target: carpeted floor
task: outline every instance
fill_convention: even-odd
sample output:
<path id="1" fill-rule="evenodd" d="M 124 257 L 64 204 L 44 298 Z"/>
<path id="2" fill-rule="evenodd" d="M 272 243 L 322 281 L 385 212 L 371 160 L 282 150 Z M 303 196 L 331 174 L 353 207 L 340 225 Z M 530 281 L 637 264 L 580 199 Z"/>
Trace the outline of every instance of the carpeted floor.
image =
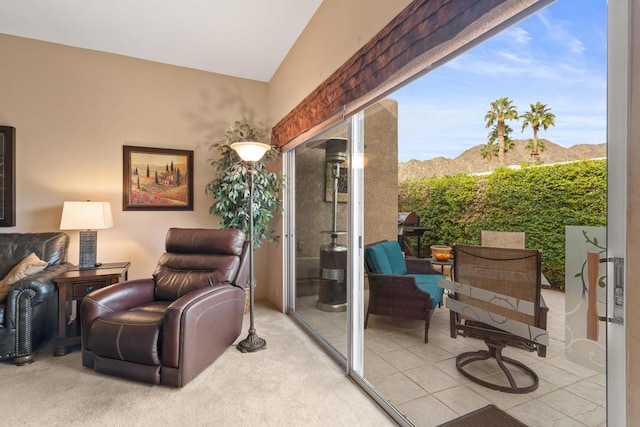
<path id="1" fill-rule="evenodd" d="M 210 367 L 184 388 L 178 389 L 147 385 L 98 374 L 82 366 L 79 349 L 63 357 L 53 357 L 50 346 L 39 351 L 34 364 L 19 368 L 10 363 L 0 363 L 0 425 L 7 426 L 298 426 L 388 426 L 395 425 L 329 358 L 284 315 L 267 305 L 256 304 L 256 324 L 258 335 L 267 340 L 267 350 L 243 355 L 232 346 Z M 245 315 L 245 324 L 240 339 L 245 338 L 249 315 Z"/>

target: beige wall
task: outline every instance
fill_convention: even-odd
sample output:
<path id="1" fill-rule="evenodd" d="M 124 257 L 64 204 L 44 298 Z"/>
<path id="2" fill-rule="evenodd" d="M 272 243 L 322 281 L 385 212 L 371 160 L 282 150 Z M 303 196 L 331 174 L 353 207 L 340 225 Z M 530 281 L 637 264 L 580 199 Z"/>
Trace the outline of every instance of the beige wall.
<path id="1" fill-rule="evenodd" d="M 364 243 L 368 244 L 383 240 L 396 240 L 398 232 L 397 222 L 398 200 L 398 187 L 397 183 L 398 169 L 398 102 L 390 98 L 384 98 L 364 110 L 364 144 L 365 158 L 364 181 L 364 214 L 365 228 Z"/>
<path id="2" fill-rule="evenodd" d="M 218 221 L 207 213 L 212 200 L 203 191 L 211 175 L 209 143 L 224 132 L 234 121 L 242 117 L 264 122 L 267 110 L 267 84 L 124 57 L 4 35 L 0 35 L 0 51 L 3 55 L 0 77 L 2 92 L 0 96 L 0 124 L 14 126 L 17 130 L 16 155 L 17 227 L 0 229 L 0 232 L 58 231 L 63 201 L 69 200 L 111 201 L 115 227 L 98 232 L 98 262 L 131 261 L 130 278 L 149 277 L 164 246 L 165 232 L 170 227 L 218 227 Z M 122 211 L 122 145 L 194 150 L 194 211 L 142 212 Z M 70 262 L 78 261 L 78 231 L 68 231 L 71 237 Z"/>

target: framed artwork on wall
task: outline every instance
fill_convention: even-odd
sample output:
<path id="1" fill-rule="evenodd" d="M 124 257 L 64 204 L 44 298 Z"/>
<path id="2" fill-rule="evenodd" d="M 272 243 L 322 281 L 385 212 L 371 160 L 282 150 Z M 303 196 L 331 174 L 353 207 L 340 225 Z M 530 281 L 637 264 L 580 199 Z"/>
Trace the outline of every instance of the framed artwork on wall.
<path id="1" fill-rule="evenodd" d="M 123 146 L 123 210 L 158 210 L 162 211 L 185 210 L 193 211 L 193 151 L 159 148 L 128 146 Z"/>
<path id="2" fill-rule="evenodd" d="M 15 128 L 7 126 L 0 126 L 0 227 L 11 227 L 16 225 L 15 187 Z"/>

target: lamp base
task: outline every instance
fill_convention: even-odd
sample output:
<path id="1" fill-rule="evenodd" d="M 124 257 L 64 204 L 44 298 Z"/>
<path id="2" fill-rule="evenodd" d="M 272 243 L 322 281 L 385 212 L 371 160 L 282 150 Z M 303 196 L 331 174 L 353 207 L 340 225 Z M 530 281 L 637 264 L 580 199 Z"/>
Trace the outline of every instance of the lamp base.
<path id="1" fill-rule="evenodd" d="M 237 349 L 243 353 L 249 352 L 253 352 L 257 351 L 262 350 L 266 347 L 266 341 L 258 336 L 252 331 L 250 331 L 248 336 L 243 340 L 237 344 Z"/>
<path id="2" fill-rule="evenodd" d="M 79 268 L 95 268 L 96 264 L 97 230 L 84 230 L 80 231 L 79 248 Z"/>

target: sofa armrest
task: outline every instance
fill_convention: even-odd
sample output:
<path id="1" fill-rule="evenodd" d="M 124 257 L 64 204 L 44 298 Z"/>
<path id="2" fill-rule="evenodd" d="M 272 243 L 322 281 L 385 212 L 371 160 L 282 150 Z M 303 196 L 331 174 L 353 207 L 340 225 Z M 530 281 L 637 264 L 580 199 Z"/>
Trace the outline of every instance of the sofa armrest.
<path id="1" fill-rule="evenodd" d="M 10 291 L 6 297 L 5 310 L 5 325 L 11 328 L 15 328 L 14 320 L 19 309 L 18 305 L 18 298 L 24 291 L 29 290 L 33 292 L 33 296 L 30 300 L 30 306 L 35 306 L 45 301 L 54 296 L 57 292 L 57 286 L 54 281 L 55 277 L 67 271 L 72 265 L 68 263 L 58 265 L 52 265 L 40 272 L 26 277 L 17 282 Z"/>
<path id="2" fill-rule="evenodd" d="M 431 266 L 431 262 L 427 259 L 411 258 L 406 258 L 405 261 L 407 269 L 407 274 L 442 274 L 441 272 L 435 269 Z"/>
<path id="3" fill-rule="evenodd" d="M 55 277 L 59 276 L 67 271 L 71 268 L 72 264 L 66 263 L 59 265 L 52 265 L 40 272 L 26 277 L 17 282 L 9 293 L 7 299 L 10 300 L 12 295 L 16 295 L 22 291 L 28 289 L 32 289 L 36 294 L 33 301 L 34 305 L 39 303 L 47 299 L 53 294 L 57 293 L 57 287 L 54 282 Z"/>
<path id="4" fill-rule="evenodd" d="M 369 273 L 368 276 L 370 292 L 369 297 L 369 303 L 378 306 L 377 310 L 378 314 L 392 314 L 401 306 L 410 311 L 417 311 L 428 313 L 431 297 L 428 292 L 421 290 L 417 285 L 414 277 L 402 275 L 392 275 Z"/>

